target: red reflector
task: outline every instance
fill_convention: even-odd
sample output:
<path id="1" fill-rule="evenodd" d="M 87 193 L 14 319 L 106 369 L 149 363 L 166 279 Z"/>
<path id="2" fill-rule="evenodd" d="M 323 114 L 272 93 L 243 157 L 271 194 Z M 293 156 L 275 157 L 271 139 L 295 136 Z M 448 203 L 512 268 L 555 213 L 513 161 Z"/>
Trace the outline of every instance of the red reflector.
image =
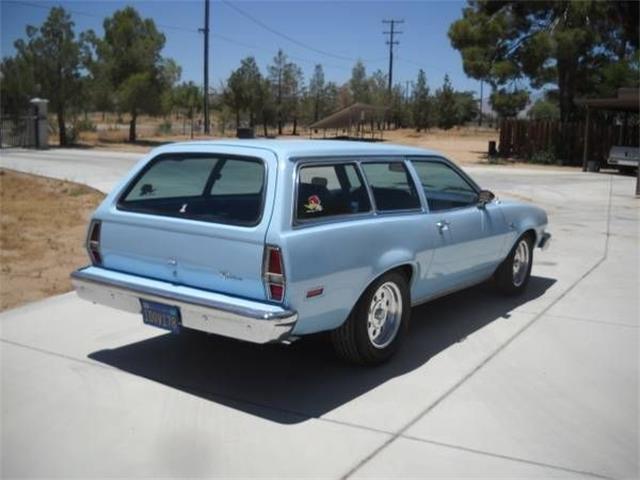
<path id="1" fill-rule="evenodd" d="M 269 284 L 269 288 L 271 300 L 280 301 L 283 299 L 284 290 L 284 286 L 283 285 L 273 284 Z"/>
<path id="2" fill-rule="evenodd" d="M 307 291 L 306 297 L 309 298 L 310 298 L 322 295 L 323 293 L 323 288 L 317 288 Z"/>
<path id="3" fill-rule="evenodd" d="M 269 251 L 268 271 L 267 273 L 283 275 L 282 262 L 281 255 L 279 250 L 271 248 Z"/>

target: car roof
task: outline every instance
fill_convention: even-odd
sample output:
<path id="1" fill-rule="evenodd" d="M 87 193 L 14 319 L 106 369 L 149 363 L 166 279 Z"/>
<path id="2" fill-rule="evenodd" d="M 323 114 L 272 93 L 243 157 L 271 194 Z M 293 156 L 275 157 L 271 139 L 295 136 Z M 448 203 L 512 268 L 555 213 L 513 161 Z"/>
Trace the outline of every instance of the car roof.
<path id="1" fill-rule="evenodd" d="M 439 152 L 432 150 L 385 143 L 360 141 L 340 140 L 308 140 L 242 139 L 225 139 L 213 141 L 198 141 L 174 143 L 160 148 L 163 152 L 172 151 L 179 151 L 181 147 L 202 147 L 203 151 L 214 150 L 216 146 L 253 148 L 271 151 L 281 158 L 297 159 L 307 157 L 366 155 L 375 156 L 398 155 L 444 156 Z"/>

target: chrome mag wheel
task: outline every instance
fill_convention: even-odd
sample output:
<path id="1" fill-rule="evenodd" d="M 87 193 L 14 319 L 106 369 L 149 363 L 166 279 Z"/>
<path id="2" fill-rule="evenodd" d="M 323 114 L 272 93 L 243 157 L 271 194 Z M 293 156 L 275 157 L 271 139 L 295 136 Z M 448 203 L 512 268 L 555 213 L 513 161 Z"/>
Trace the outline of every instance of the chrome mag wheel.
<path id="1" fill-rule="evenodd" d="M 517 287 L 521 286 L 526 279 L 529 269 L 529 265 L 531 260 L 530 249 L 529 245 L 526 239 L 521 239 L 518 244 L 514 255 L 512 267 L 513 271 L 512 277 L 514 286 Z"/>
<path id="2" fill-rule="evenodd" d="M 401 323 L 403 306 L 401 293 L 399 288 L 394 282 L 385 282 L 376 291 L 372 297 L 368 312 L 367 323 L 367 328 L 369 339 L 375 348 L 382 349 L 388 346 L 393 341 L 397 334 Z"/>

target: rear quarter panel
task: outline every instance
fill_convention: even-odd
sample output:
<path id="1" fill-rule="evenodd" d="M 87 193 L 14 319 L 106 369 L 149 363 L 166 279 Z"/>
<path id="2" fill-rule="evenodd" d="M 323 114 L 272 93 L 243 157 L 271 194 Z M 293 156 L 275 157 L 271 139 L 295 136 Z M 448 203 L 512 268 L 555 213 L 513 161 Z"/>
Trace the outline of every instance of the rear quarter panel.
<path id="1" fill-rule="evenodd" d="M 370 283 L 381 274 L 399 265 L 412 265 L 414 282 L 422 273 L 418 265 L 428 265 L 433 251 L 425 246 L 429 241 L 429 237 L 419 219 L 420 213 L 379 215 L 293 226 L 293 204 L 296 164 L 284 159 L 279 166 L 279 178 L 283 180 L 278 185 L 271 225 L 267 235 L 267 243 L 282 247 L 287 282 L 286 305 L 299 312 L 299 320 L 293 333 L 299 335 L 337 328 L 345 321 L 356 302 Z M 321 287 L 325 290 L 321 296 L 306 298 L 307 291 Z"/>
<path id="2" fill-rule="evenodd" d="M 401 265 L 411 265 L 414 279 L 421 275 L 418 265 L 429 263 L 433 251 L 417 247 L 416 242 L 423 241 L 426 236 L 413 214 L 393 216 L 380 216 L 363 219 L 310 226 L 283 232 L 279 240 L 285 254 L 285 266 L 288 286 L 287 301 L 299 314 L 299 320 L 294 333 L 303 334 L 336 328 L 342 324 L 363 292 L 372 281 L 386 271 Z M 306 299 L 307 291 L 323 287 L 323 295 Z M 418 258 L 422 254 L 427 258 Z"/>

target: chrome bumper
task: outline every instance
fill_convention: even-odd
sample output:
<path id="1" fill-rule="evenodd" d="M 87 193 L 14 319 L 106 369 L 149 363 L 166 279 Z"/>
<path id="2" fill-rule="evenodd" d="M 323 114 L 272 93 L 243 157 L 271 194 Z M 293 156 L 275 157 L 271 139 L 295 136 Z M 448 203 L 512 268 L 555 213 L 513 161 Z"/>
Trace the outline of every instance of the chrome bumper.
<path id="1" fill-rule="evenodd" d="M 537 246 L 543 250 L 546 250 L 549 246 L 551 239 L 551 234 L 547 232 L 544 232 Z"/>
<path id="2" fill-rule="evenodd" d="M 222 294 L 187 287 L 90 266 L 71 273 L 71 279 L 77 293 L 83 299 L 133 313 L 141 313 L 141 299 L 168 304 L 179 308 L 182 325 L 188 328 L 260 344 L 287 340 L 297 321 L 297 313 L 275 305 L 242 299 Z"/>

